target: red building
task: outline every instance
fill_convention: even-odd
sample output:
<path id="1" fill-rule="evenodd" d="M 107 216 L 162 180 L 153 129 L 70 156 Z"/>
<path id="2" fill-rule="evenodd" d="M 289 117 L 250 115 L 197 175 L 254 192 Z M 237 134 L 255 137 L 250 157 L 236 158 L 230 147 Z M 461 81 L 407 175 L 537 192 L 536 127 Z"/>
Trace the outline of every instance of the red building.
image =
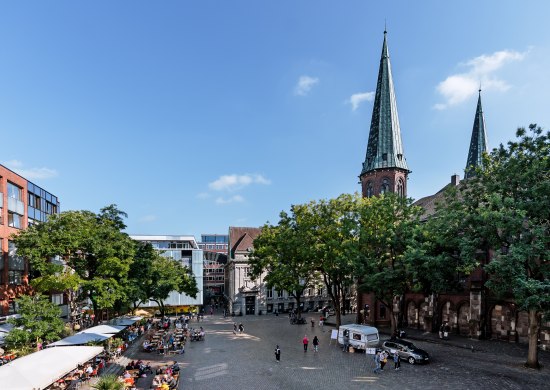
<path id="1" fill-rule="evenodd" d="M 29 265 L 22 257 L 17 256 L 15 247 L 10 239 L 10 236 L 35 223 L 46 221 L 48 215 L 59 213 L 59 203 L 58 198 L 7 168 L 1 165 L 0 166 L 0 282 L 0 322 L 8 315 L 15 313 L 16 309 L 14 299 L 19 296 L 30 292 L 29 279 L 30 270 Z M 52 297 L 54 301 L 58 297 Z M 62 295 L 58 298 L 62 300 Z"/>

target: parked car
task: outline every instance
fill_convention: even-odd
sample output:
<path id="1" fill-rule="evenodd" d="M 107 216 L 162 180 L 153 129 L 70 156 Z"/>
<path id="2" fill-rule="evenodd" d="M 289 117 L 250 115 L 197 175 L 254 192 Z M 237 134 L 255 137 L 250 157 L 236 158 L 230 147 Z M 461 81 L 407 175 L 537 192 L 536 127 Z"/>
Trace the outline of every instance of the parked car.
<path id="1" fill-rule="evenodd" d="M 387 340 L 382 343 L 382 349 L 389 352 L 392 356 L 397 349 L 400 359 L 408 361 L 408 363 L 412 364 L 423 363 L 428 363 L 430 358 L 428 352 L 421 349 L 416 346 L 411 342 L 404 340 Z"/>
<path id="2" fill-rule="evenodd" d="M 320 310 L 325 313 L 326 313 L 326 317 L 333 316 L 335 315 L 335 310 L 330 306 L 325 306 Z"/>

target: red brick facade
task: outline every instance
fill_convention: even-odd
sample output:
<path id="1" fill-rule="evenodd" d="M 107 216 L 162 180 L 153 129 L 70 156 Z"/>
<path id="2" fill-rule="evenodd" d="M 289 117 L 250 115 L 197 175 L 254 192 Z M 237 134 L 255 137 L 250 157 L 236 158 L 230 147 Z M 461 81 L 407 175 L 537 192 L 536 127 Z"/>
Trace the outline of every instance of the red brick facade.
<path id="1" fill-rule="evenodd" d="M 379 169 L 365 173 L 360 177 L 363 197 L 377 196 L 383 193 L 382 189 L 385 184 L 390 192 L 399 193 L 403 196 L 406 196 L 407 192 L 407 181 L 408 171 L 397 168 L 389 168 L 385 169 Z"/>
<path id="2" fill-rule="evenodd" d="M 0 269 L 0 307 L 0 316 L 9 314 L 9 302 L 19 295 L 29 293 L 31 290 L 28 281 L 28 265 L 25 265 L 21 285 L 17 285 L 9 284 L 8 253 L 8 246 L 9 238 L 12 234 L 17 233 L 20 229 L 8 226 L 8 182 L 9 182 L 21 188 L 21 200 L 24 204 L 24 214 L 22 220 L 22 227 L 28 226 L 27 211 L 27 180 L 8 169 L 0 165 L 0 196 L 2 196 L 2 200 L 0 211 Z"/>

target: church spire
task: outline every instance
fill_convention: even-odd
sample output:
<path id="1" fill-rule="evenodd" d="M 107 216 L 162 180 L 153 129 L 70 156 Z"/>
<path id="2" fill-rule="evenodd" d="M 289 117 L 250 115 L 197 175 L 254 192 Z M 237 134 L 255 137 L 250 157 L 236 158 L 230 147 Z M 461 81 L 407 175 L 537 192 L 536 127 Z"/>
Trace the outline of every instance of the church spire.
<path id="1" fill-rule="evenodd" d="M 486 137 L 485 124 L 481 102 L 481 89 L 479 89 L 479 93 L 478 100 L 472 133 L 468 156 L 465 171 L 465 179 L 475 176 L 475 169 L 482 166 L 482 157 L 483 153 L 487 152 L 487 141 Z"/>
<path id="2" fill-rule="evenodd" d="M 387 43 L 387 33 L 385 30 L 377 83 L 366 155 L 360 176 L 363 187 L 363 196 L 377 195 L 388 191 L 397 192 L 406 197 L 406 178 L 409 171 L 403 151 L 398 113 Z M 378 181 L 383 177 L 388 180 L 384 183 Z"/>

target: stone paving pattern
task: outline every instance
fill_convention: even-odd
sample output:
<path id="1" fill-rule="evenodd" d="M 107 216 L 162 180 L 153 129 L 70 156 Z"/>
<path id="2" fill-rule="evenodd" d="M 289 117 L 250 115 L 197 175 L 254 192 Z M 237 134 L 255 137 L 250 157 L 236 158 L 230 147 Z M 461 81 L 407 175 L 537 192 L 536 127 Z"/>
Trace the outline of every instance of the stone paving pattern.
<path id="1" fill-rule="evenodd" d="M 390 361 L 381 374 L 373 374 L 374 363 L 371 356 L 360 353 L 345 353 L 330 337 L 332 327 L 326 325 L 323 333 L 316 322 L 313 329 L 310 324 L 311 313 L 306 313 L 307 325 L 290 325 L 287 316 L 248 316 L 224 318 L 220 315 L 206 316 L 202 323 L 191 322 L 191 327 L 204 326 L 207 340 L 199 342 L 187 342 L 185 354 L 165 356 L 139 352 L 140 339 L 133 345 L 122 359 L 143 359 L 158 364 L 164 364 L 176 360 L 181 364 L 181 376 L 178 389 L 200 390 L 225 389 L 305 390 L 314 389 L 492 389 L 550 389 L 550 352 L 539 351 L 539 362 L 544 366 L 542 370 L 534 370 L 523 367 L 527 353 L 527 346 L 491 340 L 478 341 L 454 336 L 448 341 L 439 340 L 436 334 L 407 330 L 410 340 L 430 353 L 431 363 L 424 365 L 410 365 L 406 362 L 401 362 L 401 370 L 395 371 Z M 233 322 L 244 323 L 244 334 L 233 334 Z M 149 390 L 151 378 L 143 378 L 138 381 L 138 388 Z M 319 352 L 314 354 L 311 342 L 315 334 L 320 338 Z M 303 353 L 302 339 L 306 333 L 310 341 L 309 352 Z M 274 354 L 276 343 L 281 347 L 281 362 L 277 364 Z M 344 323 L 353 322 L 354 314 L 344 318 Z M 381 334 L 381 340 L 387 339 L 389 335 Z M 314 318 L 318 320 L 318 314 L 314 312 Z"/>

